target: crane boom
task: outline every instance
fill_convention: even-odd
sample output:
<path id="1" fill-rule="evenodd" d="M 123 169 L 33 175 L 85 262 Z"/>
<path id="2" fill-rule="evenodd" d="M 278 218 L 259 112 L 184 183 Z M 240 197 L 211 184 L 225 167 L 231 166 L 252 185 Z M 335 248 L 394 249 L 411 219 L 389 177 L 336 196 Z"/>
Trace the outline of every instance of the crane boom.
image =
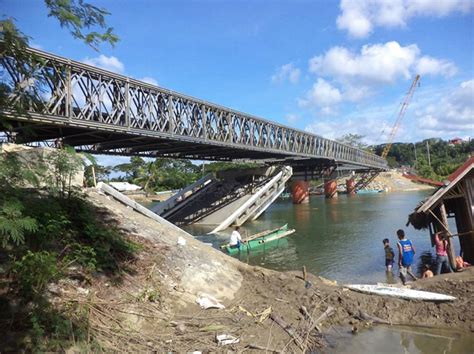
<path id="1" fill-rule="evenodd" d="M 390 150 L 393 143 L 393 140 L 399 128 L 401 122 L 406 112 L 408 106 L 412 98 L 417 85 L 420 79 L 420 75 L 416 75 L 415 79 L 414 79 L 410 88 L 401 106 L 398 116 L 390 134 L 386 145 L 382 153 L 381 157 L 386 158 Z"/>

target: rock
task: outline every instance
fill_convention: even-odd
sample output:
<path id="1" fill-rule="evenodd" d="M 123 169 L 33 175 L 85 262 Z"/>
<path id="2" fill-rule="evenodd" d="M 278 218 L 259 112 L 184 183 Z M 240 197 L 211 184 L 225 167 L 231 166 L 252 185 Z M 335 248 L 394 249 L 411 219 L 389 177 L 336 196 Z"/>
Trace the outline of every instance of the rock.
<path id="1" fill-rule="evenodd" d="M 76 290 L 78 294 L 86 296 L 89 294 L 89 289 L 81 288 L 83 287 L 78 287 Z"/>
<path id="2" fill-rule="evenodd" d="M 182 323 L 178 323 L 178 325 L 176 327 L 176 331 L 180 334 L 184 334 L 186 332 L 186 328 L 185 324 L 181 322 Z"/>
<path id="3" fill-rule="evenodd" d="M 51 283 L 47 286 L 48 293 L 49 291 L 52 294 L 59 296 L 62 294 L 62 290 L 57 284 Z"/>

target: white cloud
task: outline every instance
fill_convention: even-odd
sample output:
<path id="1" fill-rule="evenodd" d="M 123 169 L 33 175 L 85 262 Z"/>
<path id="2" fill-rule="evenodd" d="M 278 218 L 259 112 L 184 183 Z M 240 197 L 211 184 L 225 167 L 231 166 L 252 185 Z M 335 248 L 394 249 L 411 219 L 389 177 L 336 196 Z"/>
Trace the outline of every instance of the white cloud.
<path id="1" fill-rule="evenodd" d="M 358 115 L 357 117 L 344 117 L 346 118 L 336 120 L 332 118 L 330 119 L 319 120 L 307 126 L 305 130 L 311 133 L 323 136 L 330 139 L 336 139 L 348 134 L 358 134 L 364 137 L 364 142 L 371 144 L 379 144 L 387 140 L 387 136 L 391 129 L 389 122 L 380 118 L 382 117 Z"/>
<path id="2" fill-rule="evenodd" d="M 352 51 L 347 48 L 338 46 L 330 48 L 326 53 L 314 57 L 309 60 L 309 71 L 319 76 L 313 87 L 300 102 L 304 106 L 306 102 L 311 102 L 321 107 L 327 107 L 345 101 L 358 102 L 374 93 L 379 87 L 393 84 L 399 80 L 409 80 L 417 74 L 450 77 L 456 73 L 457 69 L 451 61 L 421 55 L 421 51 L 415 43 L 403 47 L 396 41 L 389 42 L 362 46 L 359 52 Z M 321 77 L 326 78 L 325 82 Z"/>
<path id="3" fill-rule="evenodd" d="M 410 142 L 423 140 L 427 138 L 438 137 L 447 140 L 458 136 L 464 139 L 474 136 L 474 78 L 463 82 L 454 87 L 450 85 L 445 87 L 420 87 L 416 92 L 403 119 L 395 137 L 394 141 Z M 365 109 L 361 108 L 340 117 L 321 118 L 306 127 L 305 130 L 330 138 L 335 139 L 349 133 L 355 133 L 365 136 L 364 140 L 370 144 L 380 144 L 386 142 L 400 110 L 400 104 L 396 103 L 380 106 L 371 106 Z"/>
<path id="4" fill-rule="evenodd" d="M 429 136 L 435 134 L 438 136 L 443 136 L 447 138 L 456 136 L 465 137 L 473 137 L 474 133 L 474 79 L 463 82 L 449 93 L 437 96 L 431 98 L 431 100 L 418 109 L 415 114 L 417 128 Z"/>
<path id="5" fill-rule="evenodd" d="M 117 73 L 123 73 L 124 71 L 124 65 L 119 59 L 114 56 L 109 57 L 102 54 L 97 57 L 93 58 L 86 58 L 82 61 L 86 64 L 90 65 L 110 71 Z"/>
<path id="6" fill-rule="evenodd" d="M 419 48 L 414 44 L 403 47 L 398 42 L 392 41 L 383 44 L 365 45 L 361 48 L 360 53 L 355 53 L 344 47 L 334 47 L 328 50 L 324 55 L 316 56 L 310 59 L 309 64 L 309 68 L 310 72 L 324 76 L 331 76 L 338 80 L 349 81 L 357 80 L 358 82 L 369 83 L 389 83 L 393 82 L 400 77 L 409 78 L 411 74 L 410 70 L 416 61 L 420 53 Z"/>
<path id="7" fill-rule="evenodd" d="M 448 77 L 452 76 L 457 73 L 457 68 L 453 63 L 446 60 L 440 60 L 427 56 L 422 56 L 418 61 L 416 65 L 416 72 L 421 75 L 442 75 Z"/>
<path id="8" fill-rule="evenodd" d="M 141 81 L 148 83 L 152 85 L 157 86 L 159 85 L 157 80 L 151 77 L 144 77 L 138 80 Z"/>
<path id="9" fill-rule="evenodd" d="M 293 84 L 297 83 L 299 80 L 301 74 L 301 70 L 300 69 L 295 67 L 293 63 L 283 64 L 280 68 L 277 69 L 275 74 L 271 77 L 272 82 L 277 83 L 288 81 Z"/>
<path id="10" fill-rule="evenodd" d="M 341 12 L 336 21 L 338 28 L 342 30 L 347 30 L 350 35 L 357 38 L 362 38 L 368 36 L 376 26 L 391 28 L 396 27 L 404 27 L 412 17 L 444 17 L 456 12 L 468 13 L 472 10 L 474 2 L 470 0 L 364 0 L 341 0 L 340 5 Z"/>
<path id="11" fill-rule="evenodd" d="M 308 107 L 315 106 L 324 107 L 327 112 L 329 106 L 336 104 L 340 102 L 342 98 L 340 91 L 329 83 L 323 79 L 318 78 L 317 82 L 313 84 L 311 90 L 306 94 L 305 98 L 299 100 L 299 105 L 302 107 Z"/>

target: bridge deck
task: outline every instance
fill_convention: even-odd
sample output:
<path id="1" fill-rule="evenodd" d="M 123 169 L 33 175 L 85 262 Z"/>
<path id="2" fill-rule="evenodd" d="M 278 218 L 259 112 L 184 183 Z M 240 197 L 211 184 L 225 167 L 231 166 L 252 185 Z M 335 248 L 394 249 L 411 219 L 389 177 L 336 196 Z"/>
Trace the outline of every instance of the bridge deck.
<path id="1" fill-rule="evenodd" d="M 4 111 L 14 127 L 17 141 L 30 142 L 61 138 L 63 143 L 94 153 L 157 156 L 219 160 L 250 159 L 255 160 L 276 159 L 294 161 L 308 160 L 340 165 L 345 164 L 361 168 L 387 169 L 386 161 L 378 156 L 322 137 L 298 130 L 136 80 L 38 50 L 28 49 L 32 56 L 33 78 L 25 76 L 14 58 L 4 56 L 0 61 L 3 71 L 2 82 L 11 88 L 11 105 L 27 113 L 15 111 Z"/>

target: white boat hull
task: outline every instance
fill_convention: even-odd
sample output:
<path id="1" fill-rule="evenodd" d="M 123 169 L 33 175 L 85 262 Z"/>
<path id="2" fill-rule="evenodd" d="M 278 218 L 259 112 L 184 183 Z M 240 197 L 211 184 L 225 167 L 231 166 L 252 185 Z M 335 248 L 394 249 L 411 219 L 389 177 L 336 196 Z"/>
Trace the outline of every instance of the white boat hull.
<path id="1" fill-rule="evenodd" d="M 344 285 L 349 289 L 360 292 L 370 294 L 374 294 L 384 296 L 389 296 L 396 297 L 404 299 L 412 300 L 433 301 L 437 302 L 448 301 L 453 301 L 457 299 L 452 296 L 438 293 L 416 290 L 404 288 L 400 288 L 387 286 L 373 285 L 356 284 Z"/>

